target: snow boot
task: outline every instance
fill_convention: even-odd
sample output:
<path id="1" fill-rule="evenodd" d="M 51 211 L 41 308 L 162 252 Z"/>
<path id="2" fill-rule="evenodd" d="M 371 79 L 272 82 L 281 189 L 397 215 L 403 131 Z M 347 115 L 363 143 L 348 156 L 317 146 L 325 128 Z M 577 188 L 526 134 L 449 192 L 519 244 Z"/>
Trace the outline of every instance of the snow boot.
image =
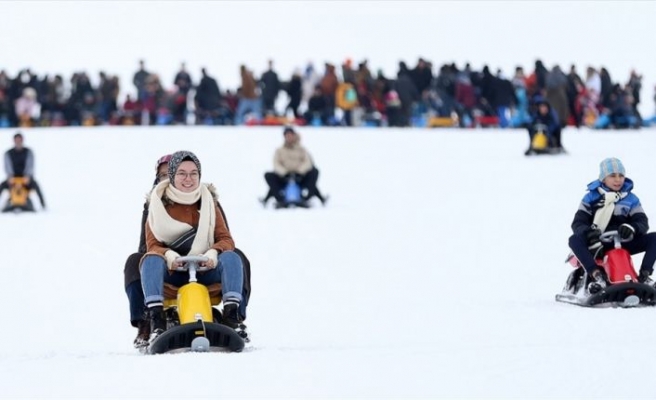
<path id="1" fill-rule="evenodd" d="M 247 343 L 250 341 L 246 325 L 241 321 L 243 321 L 238 312 L 239 303 L 234 301 L 229 300 L 224 303 L 224 305 L 221 323 L 235 330 L 240 337 Z"/>
<path id="2" fill-rule="evenodd" d="M 655 282 L 654 281 L 651 277 L 651 272 L 645 270 L 641 270 L 638 279 L 640 283 L 643 283 L 653 287 L 655 286 Z"/>
<path id="3" fill-rule="evenodd" d="M 166 318 L 162 306 L 154 306 L 147 309 L 150 326 L 150 332 L 149 343 L 150 343 L 166 330 Z"/>
<path id="4" fill-rule="evenodd" d="M 588 291 L 592 294 L 596 294 L 608 286 L 600 270 L 596 269 L 591 275 L 591 281 L 588 286 Z"/>
<path id="5" fill-rule="evenodd" d="M 148 346 L 150 333 L 151 332 L 150 327 L 150 321 L 147 319 L 143 319 L 138 322 L 137 329 L 138 327 L 138 332 L 136 337 L 134 340 L 134 347 L 138 349 Z"/>

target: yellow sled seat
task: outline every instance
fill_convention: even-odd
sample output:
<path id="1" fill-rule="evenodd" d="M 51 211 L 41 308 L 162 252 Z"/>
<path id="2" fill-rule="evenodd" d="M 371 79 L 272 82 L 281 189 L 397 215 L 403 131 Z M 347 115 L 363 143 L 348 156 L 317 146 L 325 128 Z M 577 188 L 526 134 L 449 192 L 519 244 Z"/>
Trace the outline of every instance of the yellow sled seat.
<path id="1" fill-rule="evenodd" d="M 9 183 L 10 185 L 10 197 L 9 201 L 12 207 L 22 207 L 26 205 L 28 201 L 29 197 L 29 190 L 26 186 L 26 179 L 23 177 L 15 177 L 10 179 Z"/>
<path id="2" fill-rule="evenodd" d="M 173 285 L 168 283 L 164 283 L 164 308 L 166 309 L 172 307 L 177 306 L 177 302 L 178 292 L 179 288 Z M 211 305 L 217 305 L 221 303 L 222 297 L 222 283 L 215 283 L 207 286 L 209 292 Z"/>
<path id="3" fill-rule="evenodd" d="M 547 148 L 548 146 L 548 139 L 547 135 L 543 132 L 542 133 L 541 131 L 536 133 L 533 137 L 531 144 L 531 148 L 535 150 L 543 150 Z"/>

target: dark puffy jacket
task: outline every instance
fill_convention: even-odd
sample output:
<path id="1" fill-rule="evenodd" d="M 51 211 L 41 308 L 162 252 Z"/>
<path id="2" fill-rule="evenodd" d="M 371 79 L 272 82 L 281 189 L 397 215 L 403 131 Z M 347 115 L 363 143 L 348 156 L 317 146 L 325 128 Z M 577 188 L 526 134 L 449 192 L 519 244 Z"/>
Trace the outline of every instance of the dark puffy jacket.
<path id="1" fill-rule="evenodd" d="M 620 225 L 627 223 L 633 227 L 636 235 L 641 235 L 647 233 L 649 229 L 648 219 L 641 205 L 639 198 L 631 192 L 633 188 L 633 181 L 627 177 L 623 186 L 619 192 L 626 195 L 615 204 L 613 214 L 605 231 L 617 230 Z M 603 201 L 604 197 L 602 193 L 612 191 L 597 179 L 586 186 L 588 191 L 584 196 L 578 209 L 574 217 L 571 227 L 575 234 L 584 234 L 590 229 L 593 222 L 595 213 L 603 206 Z"/>

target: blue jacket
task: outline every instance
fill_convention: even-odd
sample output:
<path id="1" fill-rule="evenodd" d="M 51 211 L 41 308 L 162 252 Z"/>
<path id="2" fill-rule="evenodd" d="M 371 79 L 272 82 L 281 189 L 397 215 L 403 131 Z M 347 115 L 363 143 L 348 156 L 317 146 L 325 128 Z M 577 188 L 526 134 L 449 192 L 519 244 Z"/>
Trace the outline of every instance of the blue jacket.
<path id="1" fill-rule="evenodd" d="M 535 125 L 540 124 L 547 126 L 547 132 L 544 132 L 551 138 L 559 127 L 559 120 L 555 111 L 548 103 L 544 102 L 549 108 L 549 112 L 545 115 L 540 114 L 538 110 L 531 115 L 531 125 L 530 129 L 535 130 Z"/>
<path id="2" fill-rule="evenodd" d="M 605 231 L 615 230 L 621 225 L 625 223 L 630 225 L 634 228 L 636 235 L 646 234 L 649 229 L 648 219 L 641 205 L 639 198 L 631 192 L 633 188 L 633 181 L 627 177 L 619 192 L 628 193 L 625 197 L 616 203 L 612 216 Z M 599 180 L 595 180 L 586 186 L 588 191 L 584 196 L 576 213 L 571 227 L 575 234 L 584 234 L 591 229 L 595 213 L 603 206 L 603 196 L 597 189 L 600 187 L 607 191 L 612 191 Z"/>

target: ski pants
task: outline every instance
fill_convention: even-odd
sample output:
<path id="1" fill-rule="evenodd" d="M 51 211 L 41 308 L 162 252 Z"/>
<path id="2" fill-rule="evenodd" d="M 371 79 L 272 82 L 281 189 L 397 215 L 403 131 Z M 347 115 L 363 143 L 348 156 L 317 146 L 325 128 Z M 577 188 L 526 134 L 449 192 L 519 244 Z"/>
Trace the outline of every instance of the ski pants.
<path id="1" fill-rule="evenodd" d="M 317 183 L 319 174 L 319 170 L 314 167 L 304 175 L 297 175 L 297 181 L 301 188 L 307 190 L 307 196 L 304 197 L 304 200 L 308 200 L 315 196 L 316 196 L 323 201 L 323 197 L 317 187 Z M 287 177 L 282 177 L 273 172 L 266 172 L 264 177 L 269 187 L 269 190 L 265 198 L 267 200 L 273 197 L 280 203 L 284 203 L 285 200 L 282 192 L 287 182 Z"/>
<path id="2" fill-rule="evenodd" d="M 631 255 L 645 252 L 640 269 L 642 271 L 647 271 L 650 275 L 653 271 L 654 265 L 656 261 L 656 232 L 640 235 L 636 235 L 632 241 L 621 244 Z M 594 257 L 588 248 L 587 240 L 585 234 L 574 234 L 569 239 L 569 246 L 585 269 L 588 274 L 592 273 L 597 267 Z M 605 251 L 613 248 L 613 243 L 602 243 Z"/>

